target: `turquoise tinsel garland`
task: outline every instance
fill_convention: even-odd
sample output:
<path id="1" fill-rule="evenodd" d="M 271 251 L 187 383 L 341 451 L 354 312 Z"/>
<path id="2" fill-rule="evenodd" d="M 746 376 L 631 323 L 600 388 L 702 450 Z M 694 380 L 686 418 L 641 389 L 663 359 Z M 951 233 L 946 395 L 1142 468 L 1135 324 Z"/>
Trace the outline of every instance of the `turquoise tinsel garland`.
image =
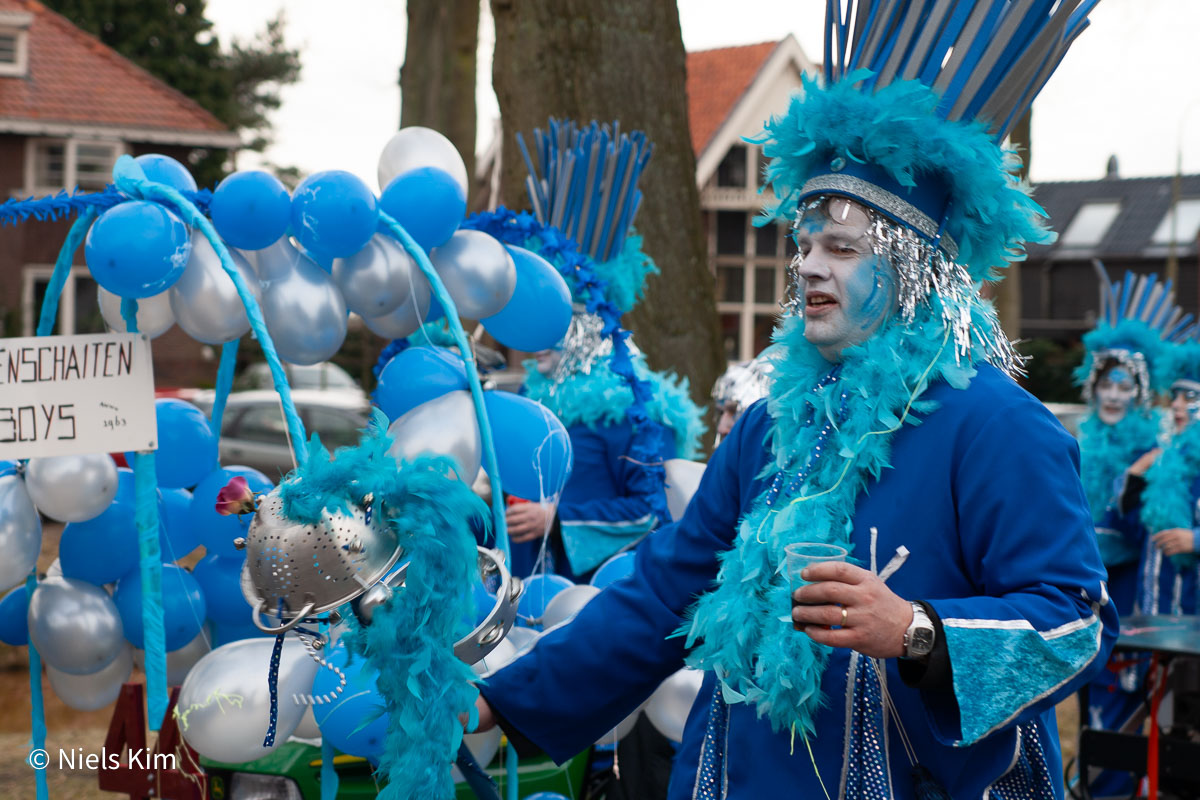
<path id="1" fill-rule="evenodd" d="M 634 401 L 633 392 L 627 380 L 612 370 L 609 357 L 597 360 L 588 373 L 576 373 L 556 383 L 539 373 L 533 360 L 525 362 L 527 395 L 549 408 L 565 425 L 614 425 L 624 421 Z M 687 379 L 651 371 L 642 360 L 635 358 L 632 363 L 638 378 L 650 382 L 653 387 L 653 397 L 646 405 L 646 411 L 650 419 L 671 430 L 674 434 L 677 454 L 679 458 L 694 459 L 699 451 L 700 439 L 706 429 L 703 419 L 703 412 L 690 398 Z"/>
<path id="2" fill-rule="evenodd" d="M 1193 483 L 1200 474 L 1200 423 L 1194 421 L 1173 439 L 1146 473 L 1147 484 L 1142 496 L 1142 508 L 1140 519 L 1149 534 L 1172 528 L 1194 528 L 1193 502 L 1190 489 Z"/>
<path id="3" fill-rule="evenodd" d="M 460 713 L 475 718 L 474 703 L 478 694 L 471 669 L 453 654 L 453 643 L 466 633 L 464 621 L 473 617 L 472 584 L 476 562 L 476 545 L 468 523 L 473 518 L 486 525 L 486 507 L 466 486 L 452 476 L 452 463 L 446 458 L 422 457 L 410 463 L 398 463 L 388 454 L 387 419 L 377 410 L 359 447 L 338 449 L 332 459 L 314 436 L 306 466 L 281 485 L 285 516 L 303 523 L 319 520 L 322 509 L 346 509 L 372 492 L 375 513 L 384 513 L 397 534 L 409 564 L 404 587 L 374 613 L 371 626 L 360 626 L 349 607 L 342 610 L 349 629 L 343 636 L 354 656 L 364 657 L 379 674 L 377 685 L 390 719 L 379 770 L 388 780 L 378 796 L 387 800 L 449 800 L 456 793 L 450 770 L 463 736 Z"/>
<path id="4" fill-rule="evenodd" d="M 1155 445 L 1161 426 L 1161 415 L 1157 410 L 1131 407 L 1123 419 L 1115 425 L 1104 424 L 1093 410 L 1080 425 L 1079 440 L 1081 455 L 1081 477 L 1094 521 L 1100 521 L 1114 495 L 1116 481 L 1137 458 Z"/>
<path id="5" fill-rule="evenodd" d="M 777 731 L 795 727 L 807 734 L 821 702 L 820 679 L 829 650 L 795 633 L 785 621 L 790 613 L 789 586 L 782 570 L 784 546 L 794 542 L 831 542 L 848 547 L 853 514 L 859 493 L 889 465 L 891 432 L 906 424 L 919 424 L 916 414 L 929 414 L 936 405 L 919 399 L 929 385 L 941 379 L 956 388 L 965 388 L 975 373 L 974 365 L 986 359 L 987 346 L 977 340 L 968 359 L 956 360 L 950 332 L 942 325 L 939 309 L 924 306 L 910 325 L 891 323 L 883 332 L 844 352 L 839 382 L 813 391 L 831 367 L 803 337 L 803 322 L 787 319 L 776 336 L 783 346 L 768 402 L 772 423 L 770 438 L 774 461 L 763 472 L 768 482 L 777 473 L 793 474 L 804 465 L 825 419 L 835 419 L 842 391 L 847 391 L 846 419 L 834 427 L 823 457 L 816 461 L 799 492 L 804 501 L 782 494 L 771 509 L 760 495 L 742 521 L 734 548 L 722 554 L 717 588 L 699 599 L 682 631 L 688 636 L 690 666 L 713 671 L 719 676 L 726 701 L 756 703 L 759 716 L 766 716 Z M 967 310 L 978 330 L 989 330 L 995 313 L 990 306 L 974 297 Z"/>

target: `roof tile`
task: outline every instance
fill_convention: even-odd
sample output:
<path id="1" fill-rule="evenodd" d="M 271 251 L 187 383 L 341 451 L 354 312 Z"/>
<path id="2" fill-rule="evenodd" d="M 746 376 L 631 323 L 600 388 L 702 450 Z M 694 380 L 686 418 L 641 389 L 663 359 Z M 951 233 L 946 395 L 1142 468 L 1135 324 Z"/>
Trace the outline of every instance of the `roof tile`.
<path id="1" fill-rule="evenodd" d="M 687 56 L 687 80 L 686 84 L 692 145 L 695 155 L 699 156 L 728 117 L 737 102 L 741 98 L 779 42 L 766 42 L 750 45 L 689 52 Z"/>

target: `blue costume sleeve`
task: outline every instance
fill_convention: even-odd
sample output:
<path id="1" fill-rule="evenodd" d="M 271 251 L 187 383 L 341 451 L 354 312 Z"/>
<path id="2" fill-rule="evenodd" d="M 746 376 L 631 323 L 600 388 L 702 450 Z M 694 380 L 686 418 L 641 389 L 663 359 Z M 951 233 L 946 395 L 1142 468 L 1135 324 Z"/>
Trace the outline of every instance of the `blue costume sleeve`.
<path id="1" fill-rule="evenodd" d="M 683 667 L 684 639 L 673 635 L 683 622 L 683 614 L 699 594 L 709 589 L 716 576 L 718 554 L 728 549 L 734 537 L 745 481 L 738 471 L 741 421 L 712 456 L 696 493 L 680 521 L 656 531 L 638 548 L 634 574 L 611 585 L 584 607 L 571 624 L 543 636 L 532 651 L 489 678 L 480 691 L 506 722 L 561 763 L 589 746 L 643 702 L 666 677 Z"/>
<path id="2" fill-rule="evenodd" d="M 1031 399 L 995 413 L 956 449 L 954 484 L 964 569 L 977 590 L 976 596 L 951 599 L 927 598 L 942 620 L 953 671 L 953 693 L 927 693 L 927 706 L 936 735 L 947 744 L 969 744 L 1002 727 L 1038 716 L 1080 687 L 1090 676 L 1094 665 L 1104 662 L 1116 637 L 1118 621 L 1104 583 L 1106 574 L 1092 535 L 1093 522 L 1078 478 L 1078 445 Z"/>
<path id="3" fill-rule="evenodd" d="M 573 572 L 578 575 L 586 573 L 620 550 L 640 540 L 663 523 L 654 508 L 667 508 L 661 477 L 628 459 L 632 433 L 628 425 L 573 429 L 574 465 L 571 478 L 572 491 L 563 497 L 557 508 L 564 549 Z M 601 488 L 594 494 L 588 490 L 592 487 L 613 487 L 611 492 Z"/>

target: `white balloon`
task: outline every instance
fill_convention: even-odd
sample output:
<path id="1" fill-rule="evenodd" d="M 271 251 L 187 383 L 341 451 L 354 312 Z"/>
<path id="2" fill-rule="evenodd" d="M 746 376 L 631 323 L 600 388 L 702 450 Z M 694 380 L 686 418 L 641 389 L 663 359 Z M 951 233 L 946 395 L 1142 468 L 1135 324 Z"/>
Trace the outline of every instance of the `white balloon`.
<path id="1" fill-rule="evenodd" d="M 104 589 L 80 580 L 57 577 L 47 579 L 38 584 L 29 605 L 27 618 L 30 640 L 48 664 L 63 672 L 75 675 L 91 674 L 101 670 L 117 658 L 126 644 L 121 620 L 114 602 Z"/>
<path id="2" fill-rule="evenodd" d="M 516 286 L 516 269 L 512 257 L 504 246 L 492 236 L 476 230 L 459 230 L 454 233 L 448 241 L 431 252 L 430 260 L 454 303 L 460 316 L 478 320 L 499 313 L 512 297 Z"/>
<path id="3" fill-rule="evenodd" d="M 166 653 L 166 660 L 167 682 L 169 686 L 181 686 L 193 666 L 205 655 L 211 651 L 211 626 L 206 624 L 192 641 L 180 648 Z M 137 648 L 134 652 L 134 663 L 140 668 L 144 669 L 144 651 Z"/>
<path id="4" fill-rule="evenodd" d="M 45 666 L 49 681 L 55 693 L 67 706 L 80 711 L 93 711 L 103 708 L 116 700 L 124 683 L 129 679 L 133 668 L 133 647 L 127 643 L 111 663 L 97 672 L 83 675 L 75 675 L 63 672 L 50 665 Z"/>
<path id="5" fill-rule="evenodd" d="M 435 167 L 449 173 L 461 187 L 464 198 L 468 195 L 468 176 L 464 161 L 452 142 L 438 131 L 419 125 L 400 129 L 384 147 L 379 160 L 377 174 L 380 190 L 386 189 L 393 179 L 405 172 L 424 167 Z"/>
<path id="6" fill-rule="evenodd" d="M 495 757 L 498 751 L 502 736 L 500 728 L 497 726 L 484 733 L 472 734 L 465 734 L 463 740 L 477 763 L 481 768 L 486 768 Z M 457 783 L 462 782 L 464 779 L 458 767 L 454 766 L 452 770 L 452 779 Z"/>
<path id="7" fill-rule="evenodd" d="M 138 308 L 135 316 L 138 332 L 143 333 L 152 339 L 157 337 L 171 328 L 176 322 L 169 298 L 169 290 L 147 298 L 137 299 Z M 127 333 L 127 326 L 120 310 L 121 298 L 98 285 L 98 303 L 101 314 L 110 330 L 120 333 Z"/>
<path id="8" fill-rule="evenodd" d="M 394 440 L 387 453 L 399 460 L 411 460 L 423 454 L 449 455 L 459 467 L 458 477 L 470 486 L 479 470 L 481 462 L 481 440 L 472 397 L 468 390 L 456 390 L 422 404 L 400 416 L 389 426 L 388 433 Z"/>
<path id="9" fill-rule="evenodd" d="M 664 463 L 665 479 L 665 492 L 670 512 L 674 520 L 680 519 L 699 485 L 706 467 L 705 463 L 681 459 L 669 459 Z"/>
<path id="10" fill-rule="evenodd" d="M 17 474 L 0 476 L 0 555 L 0 592 L 24 581 L 36 564 L 41 547 L 42 535 L 41 519 L 27 489 L 26 482 Z"/>
<path id="11" fill-rule="evenodd" d="M 602 590 L 588 584 L 581 584 L 565 588 L 553 597 L 546 606 L 542 619 L 543 630 L 548 630 L 557 625 L 566 623 L 573 619 L 584 606 Z"/>
<path id="12" fill-rule="evenodd" d="M 60 561 L 57 557 L 48 565 L 45 576 L 46 578 L 55 577 L 62 577 L 62 570 Z"/>
<path id="13" fill-rule="evenodd" d="M 533 649 L 543 632 L 532 628 L 514 625 L 509 631 L 505 639 L 515 646 L 517 657 Z"/>
<path id="14" fill-rule="evenodd" d="M 193 230 L 191 254 L 183 274 L 169 291 L 171 308 L 180 327 L 194 339 L 206 344 L 217 345 L 238 339 L 251 328 L 244 305 L 232 279 L 225 271 L 215 250 L 201 231 Z M 245 256 L 235 249 L 228 248 L 233 264 L 255 301 L 261 304 L 261 288 L 255 273 Z"/>
<path id="15" fill-rule="evenodd" d="M 316 722 L 312 705 L 308 705 L 305 710 L 297 727 L 291 735 L 295 738 L 310 740 L 318 740 L 322 738 L 321 732 Z"/>
<path id="16" fill-rule="evenodd" d="M 488 655 L 470 667 L 478 675 L 485 678 L 514 660 L 518 657 L 517 648 L 507 639 L 502 639 Z"/>
<path id="17" fill-rule="evenodd" d="M 351 256 L 333 260 L 332 274 L 350 310 L 368 318 L 389 315 L 410 297 L 412 286 L 412 272 L 419 269 L 406 251 L 385 234 L 376 234 L 359 252 Z"/>
<path id="18" fill-rule="evenodd" d="M 79 522 L 92 519 L 107 509 L 115 497 L 118 487 L 118 474 L 115 462 L 106 454 L 89 454 L 42 457 L 30 459 L 26 471 L 26 485 L 35 506 L 48 517 L 63 522 Z"/>
<path id="19" fill-rule="evenodd" d="M 269 333 L 277 351 L 282 359 L 297 365 L 312 365 L 329 359 L 340 349 L 347 332 L 347 312 L 345 303 L 331 276 L 306 255 L 300 254 L 283 239 L 264 251 L 259 251 L 258 274 L 263 283 L 262 312 Z M 286 257 L 289 249 L 298 257 L 289 257 L 289 267 L 285 269 L 272 259 L 282 251 Z M 264 269 L 270 277 L 264 279 Z"/>
<path id="20" fill-rule="evenodd" d="M 595 744 L 599 745 L 610 744 L 614 744 L 624 738 L 633 729 L 642 710 L 642 706 L 635 710 L 608 732 L 597 740 Z"/>
<path id="21" fill-rule="evenodd" d="M 198 661 L 183 683 L 177 705 L 181 736 L 200 754 L 219 762 L 238 763 L 256 759 L 274 750 L 295 731 L 308 706 L 295 701 L 292 696 L 310 693 L 318 666 L 297 638 L 285 638 L 278 674 L 278 708 L 275 743 L 270 747 L 262 747 L 269 721 L 269 695 L 267 679 L 274 639 L 252 638 L 233 642 L 213 650 Z"/>
<path id="22" fill-rule="evenodd" d="M 647 701 L 644 707 L 645 713 L 655 728 L 667 738 L 675 742 L 681 742 L 685 723 L 702 685 L 704 676 L 703 671 L 687 668 L 678 671 L 664 680 Z"/>

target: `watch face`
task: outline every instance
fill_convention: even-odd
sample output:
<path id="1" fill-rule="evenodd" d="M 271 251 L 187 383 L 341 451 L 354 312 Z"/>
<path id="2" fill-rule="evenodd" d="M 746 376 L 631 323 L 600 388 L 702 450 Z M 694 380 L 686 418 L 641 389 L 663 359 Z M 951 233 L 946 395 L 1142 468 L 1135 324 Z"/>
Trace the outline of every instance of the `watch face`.
<path id="1" fill-rule="evenodd" d="M 909 649 L 911 655 L 926 655 L 930 653 L 933 647 L 934 632 L 932 628 L 919 627 L 912 631 Z"/>

